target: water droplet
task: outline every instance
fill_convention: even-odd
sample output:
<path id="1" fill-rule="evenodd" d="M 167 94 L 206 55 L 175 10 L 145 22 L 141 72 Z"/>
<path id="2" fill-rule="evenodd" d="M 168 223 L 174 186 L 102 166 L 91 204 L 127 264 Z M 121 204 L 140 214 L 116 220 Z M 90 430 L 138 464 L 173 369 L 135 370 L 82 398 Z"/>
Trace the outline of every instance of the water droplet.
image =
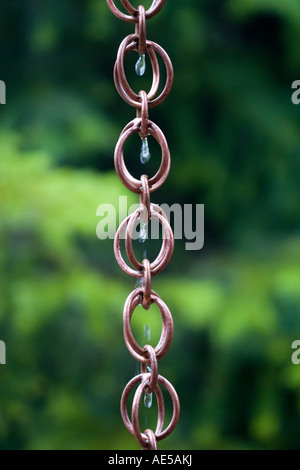
<path id="1" fill-rule="evenodd" d="M 144 280 L 143 276 L 142 278 L 137 278 L 135 285 L 135 288 L 139 288 L 143 286 Z"/>
<path id="2" fill-rule="evenodd" d="M 146 392 L 144 395 L 144 406 L 149 409 L 150 407 L 151 409 L 153 398 L 153 393 L 147 394 Z"/>
<path id="3" fill-rule="evenodd" d="M 150 341 L 151 339 L 151 325 L 149 324 L 145 324 L 144 327 L 144 336 L 145 340 Z M 151 372 L 151 369 L 150 370 Z"/>
<path id="4" fill-rule="evenodd" d="M 139 57 L 138 61 L 136 62 L 135 69 L 137 75 L 139 76 L 143 76 L 146 70 L 146 63 L 145 54 L 140 54 Z"/>
<path id="5" fill-rule="evenodd" d="M 149 149 L 148 139 L 146 138 L 142 138 L 142 143 L 141 148 L 140 159 L 142 164 L 148 163 L 151 157 L 151 155 Z"/>
<path id="6" fill-rule="evenodd" d="M 138 240 L 139 240 L 140 243 L 145 243 L 145 242 L 147 239 L 147 224 L 142 223 L 140 224 L 141 226 L 139 236 Z"/>

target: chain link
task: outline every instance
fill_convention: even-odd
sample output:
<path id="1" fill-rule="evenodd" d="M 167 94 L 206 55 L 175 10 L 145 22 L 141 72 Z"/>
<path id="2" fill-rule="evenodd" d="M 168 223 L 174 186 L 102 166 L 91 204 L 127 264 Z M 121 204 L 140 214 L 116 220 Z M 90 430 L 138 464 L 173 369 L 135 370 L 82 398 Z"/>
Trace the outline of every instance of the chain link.
<path id="1" fill-rule="evenodd" d="M 153 0 L 151 7 L 147 11 L 143 5 L 135 9 L 129 0 L 120 0 L 128 14 L 122 13 L 116 6 L 114 0 L 107 0 L 108 6 L 114 15 L 124 21 L 135 24 L 135 33 L 126 37 L 120 44 L 114 69 L 114 79 L 117 91 L 128 104 L 136 108 L 136 118 L 127 124 L 121 133 L 115 149 L 114 158 L 116 171 L 123 184 L 133 192 L 140 195 L 140 207 L 122 222 L 117 231 L 114 243 L 114 253 L 119 266 L 130 276 L 143 279 L 143 285 L 130 293 L 125 303 L 123 315 L 123 326 L 125 343 L 130 353 L 141 364 L 141 373 L 133 378 L 124 389 L 121 399 L 121 414 L 126 428 L 132 433 L 143 450 L 157 450 L 157 442 L 167 437 L 175 428 L 179 419 L 180 407 L 178 396 L 172 384 L 158 373 L 158 362 L 168 351 L 172 341 L 174 329 L 173 320 L 170 310 L 157 293 L 152 290 L 151 283 L 152 276 L 159 274 L 169 264 L 174 248 L 174 236 L 166 215 L 158 206 L 150 202 L 150 194 L 160 188 L 167 178 L 170 168 L 170 154 L 167 141 L 161 129 L 149 119 L 149 110 L 163 102 L 172 88 L 174 76 L 172 63 L 166 51 L 159 45 L 146 39 L 146 22 L 158 13 L 167 0 Z M 161 149 L 161 164 L 156 174 L 150 178 L 143 174 L 139 180 L 131 175 L 125 165 L 123 150 L 125 142 L 137 132 L 143 140 L 150 135 L 155 138 Z M 131 318 L 137 306 L 142 305 L 144 309 L 149 309 L 154 302 L 158 306 L 162 319 L 162 334 L 156 346 L 146 345 L 142 347 L 136 342 L 131 327 Z M 132 240 L 135 223 L 148 224 L 151 219 L 155 219 L 162 225 L 163 233 L 162 247 L 156 259 L 152 262 L 145 258 L 140 264 L 133 251 Z M 153 77 L 150 92 L 142 90 L 137 94 L 131 89 L 125 74 L 124 59 L 133 50 L 142 55 L 148 54 L 152 68 Z M 149 394 L 154 393 L 157 401 L 158 415 L 156 430 L 147 429 L 141 433 L 139 421 L 139 406 L 144 393 Z M 169 424 L 164 430 L 165 412 L 164 400 L 160 385 L 164 386 L 169 393 L 173 404 L 173 414 Z M 166 69 L 166 83 L 161 93 L 157 96 L 160 84 L 160 71 L 157 54 L 161 57 Z M 125 249 L 132 268 L 124 261 L 121 251 L 121 240 L 125 231 Z M 139 383 L 134 395 L 131 410 L 131 420 L 128 415 L 127 402 L 131 391 Z"/>

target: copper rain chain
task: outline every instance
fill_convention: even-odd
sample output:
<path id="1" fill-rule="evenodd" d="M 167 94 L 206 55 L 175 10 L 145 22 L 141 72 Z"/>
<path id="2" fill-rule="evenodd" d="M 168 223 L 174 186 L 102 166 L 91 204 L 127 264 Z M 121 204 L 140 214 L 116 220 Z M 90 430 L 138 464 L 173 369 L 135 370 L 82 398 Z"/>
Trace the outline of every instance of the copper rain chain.
<path id="1" fill-rule="evenodd" d="M 128 189 L 140 195 L 140 207 L 124 220 L 117 231 L 114 244 L 114 251 L 117 262 L 124 272 L 133 277 L 141 280 L 141 287 L 135 289 L 128 297 L 124 305 L 123 322 L 125 343 L 130 353 L 140 364 L 140 374 L 134 377 L 126 386 L 121 397 L 121 412 L 124 423 L 130 433 L 134 435 L 143 450 L 157 450 L 157 442 L 167 437 L 175 428 L 179 419 L 180 407 L 178 396 L 170 382 L 158 373 L 158 361 L 168 352 L 173 336 L 173 320 L 169 309 L 160 296 L 151 289 L 151 278 L 164 270 L 171 258 L 174 247 L 174 236 L 166 215 L 158 206 L 150 202 L 150 194 L 160 188 L 167 178 L 170 168 L 170 154 L 166 138 L 158 126 L 149 119 L 148 110 L 163 102 L 171 90 L 174 76 L 172 64 L 168 55 L 162 47 L 146 38 L 146 26 L 147 20 L 154 17 L 162 8 L 167 0 L 153 0 L 151 7 L 147 11 L 142 5 L 135 9 L 128 0 L 120 0 L 128 14 L 122 13 L 115 5 L 113 0 L 106 1 L 113 14 L 123 21 L 135 24 L 135 33 L 126 37 L 120 45 L 114 70 L 114 81 L 118 92 L 125 101 L 136 109 L 136 116 L 122 131 L 116 146 L 114 157 L 115 168 L 120 179 Z M 142 175 L 140 180 L 133 177 L 126 168 L 124 160 L 123 147 L 128 138 L 135 133 L 139 134 L 142 142 L 141 159 L 142 163 L 147 162 L 150 156 L 147 138 L 151 134 L 160 145 L 162 154 L 160 167 L 155 175 L 149 179 L 146 175 Z M 155 348 L 147 344 L 143 348 L 137 344 L 131 329 L 131 317 L 136 307 L 141 304 L 146 310 L 154 303 L 158 305 L 162 319 L 162 331 L 160 339 Z M 152 263 L 147 258 L 140 263 L 133 252 L 132 237 L 135 224 L 140 223 L 141 231 L 151 219 L 155 219 L 162 225 L 163 239 L 161 251 Z M 136 74 L 143 75 L 146 67 L 145 54 L 147 53 L 152 66 L 153 76 L 150 92 L 141 91 L 137 95 L 128 84 L 124 68 L 124 58 L 132 51 L 138 51 L 139 57 L 136 66 Z M 139 421 L 139 407 L 143 394 L 156 396 L 158 411 L 157 427 L 155 431 L 148 429 L 141 431 Z M 165 415 L 164 399 L 160 386 L 164 387 L 170 394 L 173 405 L 173 413 L 170 423 L 165 427 L 164 421 Z M 160 71 L 157 54 L 161 57 L 166 69 L 166 83 L 161 93 L 157 96 L 160 83 Z M 138 384 L 132 403 L 131 419 L 128 414 L 127 403 L 130 392 Z M 125 249 L 132 268 L 127 265 L 121 254 L 121 241 L 125 237 Z"/>

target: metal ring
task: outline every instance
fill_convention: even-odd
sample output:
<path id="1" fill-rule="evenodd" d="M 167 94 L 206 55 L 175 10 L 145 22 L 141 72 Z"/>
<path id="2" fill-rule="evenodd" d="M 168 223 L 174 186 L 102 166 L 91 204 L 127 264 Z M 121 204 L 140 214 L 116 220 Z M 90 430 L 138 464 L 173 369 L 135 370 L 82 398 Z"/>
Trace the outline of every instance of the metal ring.
<path id="1" fill-rule="evenodd" d="M 153 0 L 151 7 L 146 11 L 146 18 L 149 19 L 156 15 L 163 7 L 166 1 L 167 0 Z M 129 0 L 121 0 L 121 2 L 124 7 L 130 14 L 135 15 L 137 14 L 137 8 L 133 7 Z"/>
<path id="2" fill-rule="evenodd" d="M 124 260 L 121 251 L 121 235 L 125 230 L 125 245 L 127 243 L 127 249 L 131 259 L 136 263 L 138 263 L 133 252 L 132 246 L 129 241 L 129 248 L 127 238 L 133 239 L 132 238 L 128 229 L 131 219 L 135 220 L 139 218 L 141 210 L 139 207 L 134 213 L 129 215 L 120 225 L 116 233 L 114 243 L 114 253 L 117 261 L 121 269 L 127 274 L 136 278 L 143 278 L 143 266 L 139 265 L 141 269 L 135 270 L 130 268 Z M 167 227 L 167 230 L 169 230 L 170 238 L 164 238 L 161 250 L 154 262 L 150 264 L 151 271 L 151 275 L 154 276 L 164 270 L 171 258 L 174 248 L 174 238 L 172 230 L 168 222 L 167 216 L 162 214 L 157 210 L 160 206 L 150 204 L 152 216 L 155 212 L 154 218 L 155 217 L 162 223 L 163 227 Z"/>
<path id="3" fill-rule="evenodd" d="M 127 54 L 133 50 L 138 50 L 138 37 L 135 33 L 124 38 L 119 47 L 116 62 L 114 68 L 114 82 L 117 90 L 120 95 L 127 103 L 136 108 L 140 108 L 141 104 L 137 96 L 131 88 L 126 78 L 124 67 L 124 59 L 127 55 Z M 153 48 L 147 46 L 147 40 L 146 43 L 146 50 L 149 56 L 152 67 L 153 76 L 151 88 L 148 94 L 148 100 L 153 99 L 158 92 L 160 80 L 160 70 L 158 60 L 155 52 Z"/>
<path id="4" fill-rule="evenodd" d="M 151 274 L 154 276 L 163 271 L 168 264 L 172 256 L 174 249 L 174 238 L 172 230 L 170 225 L 167 219 L 160 214 L 154 210 L 151 210 L 151 203 L 150 206 L 150 217 L 158 220 L 161 224 L 163 228 L 163 241 L 161 249 L 156 259 L 150 264 Z M 127 228 L 126 229 L 125 246 L 127 255 L 129 260 L 133 267 L 140 271 L 143 269 L 143 264 L 138 261 L 133 251 L 132 240 L 132 235 L 135 221 L 140 218 L 141 214 L 141 210 L 139 207 L 131 216 L 129 219 Z"/>
<path id="5" fill-rule="evenodd" d="M 145 350 L 138 345 L 133 335 L 130 323 L 134 310 L 142 302 L 143 288 L 139 288 L 131 292 L 127 298 L 124 306 L 123 317 L 123 327 L 125 342 L 128 349 L 132 356 L 141 363 L 148 363 L 150 359 L 145 356 Z M 162 332 L 158 343 L 154 349 L 157 359 L 161 359 L 167 352 L 172 342 L 174 327 L 172 316 L 168 307 L 158 295 L 155 291 L 151 291 L 151 304 L 156 303 L 160 311 L 162 319 Z"/>
<path id="6" fill-rule="evenodd" d="M 138 382 L 147 383 L 147 375 L 151 374 L 141 374 L 134 377 L 126 386 L 122 394 L 121 401 L 120 405 L 122 418 L 125 425 L 129 432 L 134 435 L 142 447 L 147 446 L 148 442 L 148 438 L 146 434 L 139 433 L 136 437 L 134 430 L 131 420 L 129 419 L 127 407 L 128 398 L 130 393 L 133 388 Z M 155 434 L 160 434 L 163 430 L 165 414 L 164 406 L 164 402 L 163 395 L 158 385 L 154 391 L 156 396 L 158 409 L 158 417 L 156 429 Z"/>
<path id="7" fill-rule="evenodd" d="M 164 439 L 173 431 L 177 424 L 179 418 L 180 412 L 180 405 L 178 396 L 173 386 L 168 380 L 163 377 L 159 375 L 158 378 L 158 383 L 162 384 L 166 388 L 170 395 L 172 400 L 173 406 L 173 412 L 171 420 L 169 424 L 165 430 L 158 433 L 157 430 L 155 433 L 157 441 Z M 132 405 L 132 424 L 136 439 L 138 439 L 141 435 L 139 424 L 139 406 L 143 391 L 144 391 L 146 383 L 143 381 L 136 390 Z M 157 386 L 155 390 L 156 390 L 160 387 Z"/>
<path id="8" fill-rule="evenodd" d="M 153 347 L 147 344 L 144 348 L 145 353 L 150 355 L 149 356 L 149 361 L 150 361 L 149 365 L 151 369 L 150 376 L 150 377 L 147 388 L 145 391 L 145 393 L 149 394 L 153 392 L 157 384 L 158 376 L 158 363 L 155 351 Z M 149 364 L 142 363 L 141 366 L 141 373 L 143 374 L 147 373 L 147 365 Z"/>
<path id="9" fill-rule="evenodd" d="M 174 75 L 172 63 L 166 51 L 158 44 L 152 41 L 146 40 L 146 50 L 150 58 L 153 69 L 153 80 L 151 89 L 148 95 L 149 108 L 152 108 L 158 105 L 164 101 L 170 92 L 173 84 Z M 126 37 L 122 42 L 119 48 L 116 62 L 114 70 L 114 79 L 116 87 L 120 95 L 127 103 L 136 108 L 142 106 L 138 99 L 138 95 L 131 88 L 127 80 L 124 67 L 124 58 L 131 50 L 137 50 L 138 44 L 138 36 L 135 34 Z M 166 68 L 166 84 L 160 95 L 156 98 L 154 98 L 158 90 L 160 76 L 159 71 L 159 66 L 155 52 L 161 56 Z M 153 56 L 154 53 L 156 60 L 156 62 Z"/>
<path id="10" fill-rule="evenodd" d="M 126 126 L 121 133 L 115 149 L 114 158 L 115 168 L 122 183 L 130 190 L 136 193 L 141 193 L 142 182 L 131 175 L 127 169 L 124 160 L 124 145 L 128 138 L 135 133 L 139 132 L 141 121 L 140 119 L 135 119 Z M 150 120 L 148 123 L 148 132 L 156 139 L 160 146 L 162 151 L 162 157 L 161 164 L 157 172 L 153 177 L 149 179 L 149 189 L 150 193 L 155 191 L 160 188 L 167 178 L 170 168 L 170 153 L 166 139 L 159 127 Z"/>
<path id="11" fill-rule="evenodd" d="M 127 428 L 135 437 L 142 447 L 147 447 L 147 435 L 141 433 L 139 423 L 139 406 L 141 398 L 147 384 L 147 379 L 142 373 L 141 375 L 136 376 L 128 383 L 123 392 L 121 399 L 121 412 L 124 423 Z M 162 384 L 167 390 L 171 397 L 173 405 L 173 412 L 171 420 L 168 426 L 163 431 L 164 419 L 164 400 L 159 386 L 157 386 L 154 391 L 157 399 L 158 409 L 158 418 L 157 427 L 155 432 L 156 440 L 158 441 L 164 439 L 173 431 L 177 424 L 180 413 L 180 405 L 178 396 L 174 388 L 169 381 L 160 375 L 158 377 L 158 383 Z M 141 383 L 135 393 L 132 405 L 132 422 L 129 418 L 127 408 L 127 403 L 129 395 L 132 389 L 140 380 Z"/>

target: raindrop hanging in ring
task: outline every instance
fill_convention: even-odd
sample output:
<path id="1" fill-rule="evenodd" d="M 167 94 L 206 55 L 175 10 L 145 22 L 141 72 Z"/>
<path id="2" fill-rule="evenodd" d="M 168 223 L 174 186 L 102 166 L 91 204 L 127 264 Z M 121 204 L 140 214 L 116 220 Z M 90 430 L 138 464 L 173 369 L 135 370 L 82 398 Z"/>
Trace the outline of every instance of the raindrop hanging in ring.
<path id="1" fill-rule="evenodd" d="M 138 240 L 140 243 L 145 243 L 147 239 L 147 224 L 141 222 L 140 225 L 140 231 L 139 235 Z"/>
<path id="2" fill-rule="evenodd" d="M 144 398 L 144 406 L 149 409 L 150 408 L 152 407 L 153 395 L 153 393 L 147 394 L 145 391 Z"/>
<path id="3" fill-rule="evenodd" d="M 146 63 L 145 54 L 140 54 L 139 57 L 138 61 L 136 62 L 135 69 L 136 73 L 138 76 L 142 76 L 145 74 L 146 68 Z"/>
<path id="4" fill-rule="evenodd" d="M 142 140 L 140 156 L 140 160 L 142 164 L 144 164 L 148 163 L 151 157 L 148 141 L 147 137 L 140 139 Z"/>
<path id="5" fill-rule="evenodd" d="M 135 288 L 138 289 L 136 288 L 141 288 L 143 285 L 144 281 L 144 277 L 140 277 L 142 278 L 137 278 L 136 282 L 135 283 Z"/>

